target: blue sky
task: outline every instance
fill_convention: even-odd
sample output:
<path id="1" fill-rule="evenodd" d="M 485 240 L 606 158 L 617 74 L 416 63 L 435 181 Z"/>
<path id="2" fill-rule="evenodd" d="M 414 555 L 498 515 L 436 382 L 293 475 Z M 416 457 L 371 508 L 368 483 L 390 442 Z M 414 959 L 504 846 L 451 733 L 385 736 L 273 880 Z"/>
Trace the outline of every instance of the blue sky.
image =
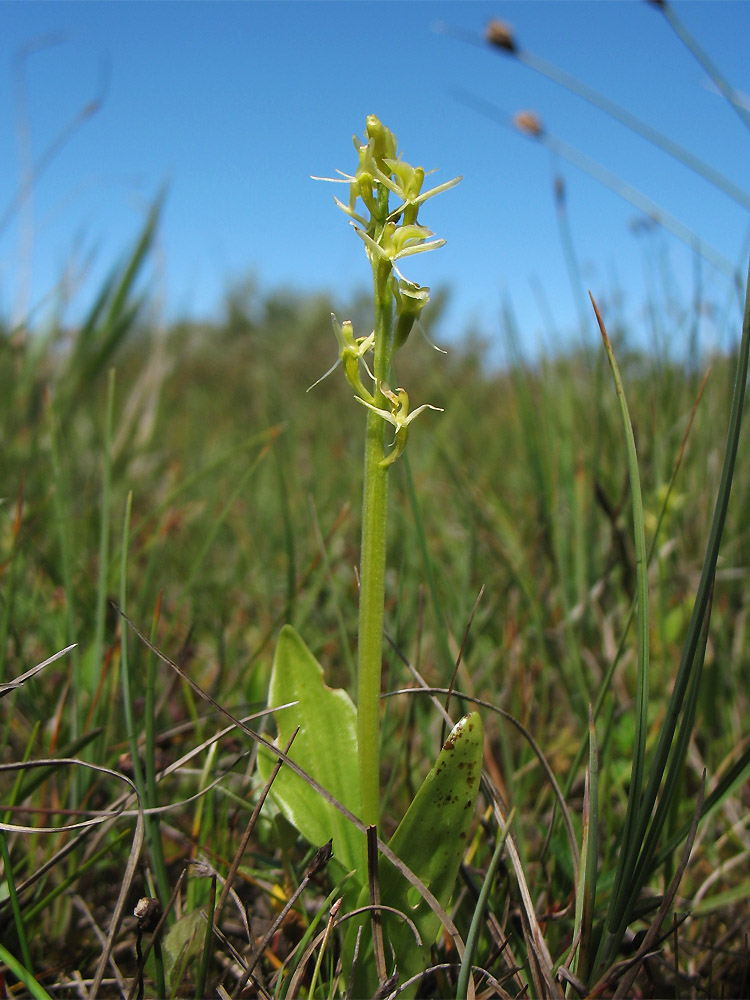
<path id="1" fill-rule="evenodd" d="M 490 17 L 510 21 L 523 49 L 555 64 L 616 101 L 750 191 L 750 134 L 726 102 L 706 85 L 705 74 L 657 10 L 645 2 L 409 2 L 377 3 L 63 3 L 7 2 L 0 4 L 0 218 L 5 215 L 22 179 L 19 121 L 23 122 L 36 162 L 90 100 L 102 94 L 102 108 L 70 135 L 36 182 L 23 211 L 12 212 L 0 235 L 0 315 L 44 317 L 44 297 L 65 272 L 77 282 L 65 317 L 73 323 L 137 232 L 145 210 L 165 181 L 169 186 L 153 271 L 153 290 L 163 318 L 219 316 L 227 288 L 252 273 L 263 288 L 327 289 L 339 303 L 370 282 L 362 245 L 332 201 L 335 188 L 309 179 L 355 168 L 352 133 L 363 134 L 366 114 L 375 113 L 396 133 L 406 160 L 437 170 L 435 182 L 463 174 L 459 187 L 427 203 L 419 219 L 448 242 L 442 250 L 406 260 L 405 275 L 423 284 L 451 286 L 450 306 L 436 335 L 447 343 L 471 326 L 500 341 L 502 303 L 511 303 L 526 350 L 563 343 L 578 319 L 556 217 L 551 178 L 559 169 L 565 181 L 569 222 L 583 287 L 624 315 L 642 343 L 652 336 L 645 306 L 649 294 L 687 304 L 693 293 L 694 257 L 672 236 L 635 236 L 631 227 L 639 212 L 583 172 L 459 100 L 457 93 L 474 95 L 508 113 L 532 107 L 550 131 L 639 189 L 689 227 L 745 275 L 749 212 L 635 135 L 520 62 L 458 36 L 480 36 Z M 750 3 L 677 3 L 675 11 L 739 92 L 750 94 Z M 707 264 L 700 270 L 704 295 L 721 316 L 729 301 L 727 277 Z M 704 343 L 730 335 L 708 317 L 702 332 Z M 22 66 L 27 109 L 22 114 L 17 67 Z M 676 311 L 672 339 L 687 336 Z M 730 330 L 736 330 L 736 306 L 730 308 Z"/>

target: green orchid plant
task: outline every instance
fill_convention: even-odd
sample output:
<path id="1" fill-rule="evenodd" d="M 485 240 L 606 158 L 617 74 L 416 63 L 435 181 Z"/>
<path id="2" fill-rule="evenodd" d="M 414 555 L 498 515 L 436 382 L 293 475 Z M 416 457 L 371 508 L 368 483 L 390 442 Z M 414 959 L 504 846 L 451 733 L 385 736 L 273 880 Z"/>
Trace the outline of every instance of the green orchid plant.
<path id="1" fill-rule="evenodd" d="M 280 747 L 296 732 L 290 755 L 327 792 L 368 827 L 377 830 L 380 822 L 380 698 L 383 649 L 388 477 L 391 467 L 404 452 L 413 421 L 424 411 L 441 409 L 426 402 L 412 410 L 406 388 L 392 389 L 394 354 L 403 347 L 429 300 L 429 289 L 406 279 L 396 264 L 411 255 L 435 250 L 446 243 L 417 221 L 424 202 L 458 184 L 460 177 L 423 192 L 424 168 L 412 166 L 398 155 L 396 136 L 373 115 L 367 117 L 365 139 L 353 138 L 359 164 L 354 174 L 326 180 L 349 185 L 348 202 L 335 199 L 364 245 L 373 275 L 374 329 L 357 337 L 351 322 L 331 318 L 338 348 L 338 361 L 315 386 L 340 366 L 357 402 L 366 408 L 356 706 L 346 692 L 326 687 L 323 669 L 295 630 L 285 625 L 278 639 L 269 690 L 269 707 L 287 706 L 275 713 Z M 388 845 L 443 908 L 450 900 L 476 803 L 483 750 L 483 729 L 478 713 L 472 713 L 456 725 Z M 333 837 L 334 869 L 342 880 L 342 896 L 366 905 L 369 896 L 365 838 L 340 810 L 289 769 L 281 768 L 271 791 L 277 807 L 312 845 L 318 846 Z M 382 865 L 380 880 L 382 902 L 408 916 L 419 933 L 416 941 L 404 919 L 383 918 L 383 930 L 402 978 L 424 971 L 441 922 L 435 911 L 391 863 Z M 372 995 L 379 985 L 371 941 L 359 950 L 357 986 Z M 261 764 L 268 775 L 274 762 L 269 755 Z M 395 436 L 389 441 L 388 427 L 395 428 Z M 351 933 L 344 957 L 351 952 Z"/>

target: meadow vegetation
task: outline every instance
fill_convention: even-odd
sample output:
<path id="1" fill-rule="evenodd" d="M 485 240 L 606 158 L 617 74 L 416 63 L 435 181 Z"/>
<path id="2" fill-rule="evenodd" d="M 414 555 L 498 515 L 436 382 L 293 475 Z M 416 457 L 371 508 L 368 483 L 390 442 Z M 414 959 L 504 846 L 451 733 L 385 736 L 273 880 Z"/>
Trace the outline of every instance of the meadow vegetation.
<path id="1" fill-rule="evenodd" d="M 75 331 L 57 322 L 0 329 L 0 728 L 0 996 L 352 996 L 351 951 L 339 899 L 351 910 L 351 884 L 332 865 L 324 843 L 308 843 L 284 816 L 251 733 L 275 735 L 267 699 L 276 642 L 284 624 L 301 632 L 331 686 L 356 691 L 364 407 L 353 407 L 351 386 L 334 376 L 307 392 L 336 358 L 330 311 L 364 334 L 373 326 L 369 294 L 344 303 L 246 283 L 230 291 L 221 321 L 161 326 L 142 287 L 159 218 L 158 200 L 135 244 Z M 483 779 L 454 890 L 431 946 L 431 970 L 405 989 L 421 996 L 748 996 L 750 987 L 747 929 L 750 843 L 750 646 L 748 636 L 750 470 L 739 426 L 750 338 L 748 311 L 732 306 L 730 349 L 707 356 L 643 350 L 602 302 L 603 339 L 527 361 L 510 313 L 504 319 L 508 363 L 498 368 L 480 330 L 440 356 L 414 332 L 398 357 L 398 381 L 445 411 L 419 422 L 410 447 L 390 469 L 381 719 L 379 831 L 387 841 L 408 808 L 446 738 L 447 720 L 478 706 L 485 731 Z M 373 926 L 378 997 L 396 994 L 399 955 L 378 954 L 378 921 Z M 695 301 L 682 312 L 682 332 L 701 329 L 706 304 Z M 437 327 L 443 298 L 436 294 L 425 321 Z"/>
<path id="2" fill-rule="evenodd" d="M 361 490 L 360 413 L 339 419 L 351 393 L 332 379 L 310 395 L 304 390 L 331 361 L 330 304 L 323 298 L 249 289 L 230 296 L 224 323 L 157 329 L 112 294 L 88 333 L 5 331 L 2 337 L 2 679 L 5 684 L 72 642 L 76 648 L 18 687 L 2 689 L 3 763 L 75 758 L 133 776 L 127 698 L 144 771 L 155 773 L 152 803 L 162 807 L 135 869 L 102 992 L 116 995 L 115 965 L 128 991 L 135 968 L 133 908 L 141 895 L 168 899 L 181 871 L 189 871 L 171 912 L 172 926 L 208 908 L 212 872 L 225 879 L 261 787 L 250 742 L 233 731 L 210 743 L 226 722 L 128 631 L 112 600 L 219 703 L 238 717 L 263 712 L 275 636 L 285 622 L 300 628 L 334 684 L 352 687 L 355 658 L 359 500 Z M 393 472 L 384 693 L 415 685 L 406 660 L 434 687 L 448 687 L 461 648 L 457 688 L 513 715 L 529 731 L 567 795 L 572 823 L 580 838 L 589 712 L 624 636 L 624 648 L 599 714 L 599 838 L 603 870 L 612 870 L 628 794 L 636 681 L 633 627 L 627 631 L 636 584 L 626 460 L 617 404 L 602 351 L 594 348 L 493 372 L 478 339 L 424 365 L 429 346 L 415 338 L 404 351 L 402 372 L 418 371 L 425 396 L 446 409 Z M 92 979 L 107 936 L 133 844 L 135 798 L 109 773 L 52 764 L 5 771 L 3 943 L 52 995 L 67 995 L 77 977 Z M 704 370 L 630 350 L 624 330 L 617 342 L 637 442 L 649 545 L 652 658 L 647 734 L 650 751 L 660 730 L 696 591 L 718 485 L 735 356 L 715 356 L 698 405 Z M 679 988 L 682 995 L 734 995 L 747 986 L 747 784 L 736 782 L 702 822 L 665 930 L 674 929 L 640 973 L 643 991 Z M 750 484 L 746 462 L 738 462 L 717 575 L 695 725 L 664 835 L 661 863 L 649 878 L 643 901 L 658 899 L 679 859 L 669 836 L 691 821 L 704 767 L 708 794 L 748 752 L 747 524 Z M 571 945 L 574 891 L 570 852 L 548 780 L 527 740 L 501 717 L 486 711 L 486 767 L 514 814 L 513 833 L 553 960 L 563 959 Z M 306 869 L 311 852 L 268 803 L 258 818 L 232 886 L 250 919 L 250 940 L 231 901 L 207 968 L 209 993 L 223 976 L 230 993 L 241 953 L 255 945 Z M 384 708 L 382 826 L 391 830 L 440 745 L 441 719 L 427 696 L 389 696 Z M 521 971 L 503 987 L 513 996 L 529 975 L 518 891 L 511 870 L 500 869 L 487 907 L 499 937 L 485 929 L 475 959 L 502 982 L 517 962 Z M 266 947 L 254 975 L 273 994 L 274 976 L 323 907 L 327 889 L 318 875 Z M 469 916 L 494 844 L 485 803 L 472 837 L 455 901 L 456 920 Z M 171 995 L 195 993 L 206 919 L 177 940 L 187 950 Z M 451 988 L 444 972 L 429 985 L 435 995 Z M 119 330 L 111 353 L 100 350 L 112 329 Z M 345 314 L 361 317 L 364 303 L 354 300 Z"/>

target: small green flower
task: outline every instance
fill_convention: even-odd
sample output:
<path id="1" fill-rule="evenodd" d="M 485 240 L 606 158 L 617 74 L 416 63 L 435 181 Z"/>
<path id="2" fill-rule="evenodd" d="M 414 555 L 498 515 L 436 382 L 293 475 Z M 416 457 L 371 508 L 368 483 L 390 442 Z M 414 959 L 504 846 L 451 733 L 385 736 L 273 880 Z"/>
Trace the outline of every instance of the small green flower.
<path id="1" fill-rule="evenodd" d="M 379 388 L 390 404 L 390 410 L 379 408 L 359 396 L 354 398 L 393 425 L 396 429 L 392 450 L 380 463 L 381 468 L 387 468 L 400 456 L 406 445 L 408 437 L 408 425 L 423 411 L 428 409 L 443 413 L 442 408 L 427 404 L 423 404 L 409 414 L 409 397 L 405 389 L 399 387 L 395 393 L 383 382 L 379 382 Z"/>
<path id="2" fill-rule="evenodd" d="M 332 324 L 339 348 L 339 356 L 337 360 L 325 374 L 309 387 L 308 392 L 331 374 L 339 364 L 343 363 L 345 376 L 350 384 L 366 404 L 374 402 L 374 395 L 367 390 L 361 380 L 359 365 L 361 360 L 371 377 L 373 377 L 364 359 L 366 354 L 373 349 L 375 335 L 373 331 L 368 337 L 354 338 L 352 322 L 348 320 L 340 325 L 334 313 L 331 313 Z"/>
<path id="3" fill-rule="evenodd" d="M 460 175 L 424 193 L 420 193 L 424 179 L 427 175 L 422 167 L 415 167 L 401 160 L 391 160 L 387 162 L 388 169 L 398 178 L 400 184 L 390 184 L 390 189 L 402 199 L 403 204 L 391 212 L 389 219 L 396 218 L 403 212 L 403 225 L 409 225 L 415 223 L 420 205 L 430 198 L 454 187 L 463 179 Z"/>
<path id="4" fill-rule="evenodd" d="M 447 242 L 443 239 L 429 240 L 433 233 L 425 227 L 415 224 L 404 226 L 398 226 L 392 222 L 387 222 L 377 241 L 355 224 L 355 230 L 365 244 L 371 263 L 384 262 L 392 266 L 400 259 L 404 257 L 442 247 Z"/>

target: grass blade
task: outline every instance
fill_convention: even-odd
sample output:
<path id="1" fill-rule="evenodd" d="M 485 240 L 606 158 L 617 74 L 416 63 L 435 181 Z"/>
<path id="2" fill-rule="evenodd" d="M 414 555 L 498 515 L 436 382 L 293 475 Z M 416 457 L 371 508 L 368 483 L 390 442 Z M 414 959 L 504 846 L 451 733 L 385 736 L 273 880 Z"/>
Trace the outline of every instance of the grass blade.
<path id="1" fill-rule="evenodd" d="M 706 554 L 681 660 L 653 759 L 648 782 L 637 815 L 636 827 L 626 825 L 615 887 L 608 912 L 606 930 L 600 947 L 598 968 L 606 966 L 612 958 L 629 918 L 629 910 L 640 887 L 636 880 L 644 877 L 648 855 L 639 856 L 652 816 L 658 792 L 666 771 L 677 723 L 691 682 L 697 693 L 697 682 L 693 676 L 702 666 L 701 641 L 707 627 L 707 619 L 718 554 L 725 523 L 736 461 L 750 353 L 750 272 L 749 268 L 742 332 L 721 477 Z M 652 829 L 654 834 L 647 842 L 649 857 L 655 850 L 657 836 L 667 814 L 657 811 Z M 668 774 L 664 792 L 668 797 L 673 791 L 669 783 L 676 781 L 676 771 L 673 767 Z M 679 735 L 675 761 L 690 735 L 683 728 Z M 630 796 L 634 794 L 635 786 L 631 785 Z M 689 707 L 684 718 L 689 718 Z"/>
<path id="2" fill-rule="evenodd" d="M 25 967 L 0 943 L 0 959 L 20 981 L 24 984 L 31 994 L 37 1000 L 53 1000 L 47 992 L 37 981 L 31 972 Z"/>
<path id="3" fill-rule="evenodd" d="M 589 722 L 589 760 L 585 784 L 581 860 L 581 877 L 576 904 L 576 921 L 573 936 L 580 935 L 580 941 L 576 963 L 576 976 L 583 981 L 587 981 L 589 967 L 591 960 L 591 942 L 596 896 L 598 864 L 598 821 L 599 817 L 598 796 L 598 750 L 593 713 L 590 709 Z"/>
<path id="4" fill-rule="evenodd" d="M 472 968 L 472 962 L 491 887 L 505 846 L 505 842 L 515 814 L 515 807 L 509 814 L 498 836 L 491 860 L 484 877 L 478 900 L 475 907 L 469 931 L 465 944 L 465 952 L 462 959 L 457 983 L 456 996 L 457 1000 L 467 996 Z"/>
<path id="5" fill-rule="evenodd" d="M 615 383 L 626 442 L 628 470 L 631 490 L 636 562 L 638 661 L 634 740 L 630 786 L 614 886 L 601 946 L 608 956 L 616 945 L 615 934 L 623 919 L 623 902 L 630 888 L 630 877 L 635 867 L 641 843 L 639 833 L 641 826 L 641 796 L 644 782 L 649 684 L 649 613 L 647 567 L 643 505 L 633 429 L 618 366 L 601 316 L 592 295 L 591 299 L 600 329 Z"/>

